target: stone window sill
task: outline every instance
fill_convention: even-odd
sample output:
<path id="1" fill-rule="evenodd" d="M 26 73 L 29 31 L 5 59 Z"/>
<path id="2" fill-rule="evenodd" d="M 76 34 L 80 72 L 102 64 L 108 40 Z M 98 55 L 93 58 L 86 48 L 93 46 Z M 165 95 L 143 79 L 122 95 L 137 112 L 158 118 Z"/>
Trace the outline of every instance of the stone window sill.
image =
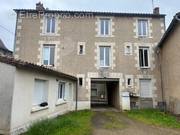
<path id="1" fill-rule="evenodd" d="M 31 113 L 32 113 L 40 111 L 45 110 L 49 108 L 48 106 L 42 107 L 38 106 L 34 106 L 33 108 L 32 106 Z"/>
<path id="2" fill-rule="evenodd" d="M 67 101 L 63 100 L 59 100 L 56 102 L 56 106 L 62 105 L 67 103 Z"/>

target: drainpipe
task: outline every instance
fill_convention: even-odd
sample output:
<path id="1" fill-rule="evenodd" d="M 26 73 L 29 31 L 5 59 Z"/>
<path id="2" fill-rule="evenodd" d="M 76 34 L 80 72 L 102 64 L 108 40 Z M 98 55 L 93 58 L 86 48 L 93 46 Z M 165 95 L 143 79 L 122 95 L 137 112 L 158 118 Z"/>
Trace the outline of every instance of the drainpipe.
<path id="1" fill-rule="evenodd" d="M 75 111 L 77 111 L 78 107 L 78 79 L 76 82 L 76 100 Z"/>

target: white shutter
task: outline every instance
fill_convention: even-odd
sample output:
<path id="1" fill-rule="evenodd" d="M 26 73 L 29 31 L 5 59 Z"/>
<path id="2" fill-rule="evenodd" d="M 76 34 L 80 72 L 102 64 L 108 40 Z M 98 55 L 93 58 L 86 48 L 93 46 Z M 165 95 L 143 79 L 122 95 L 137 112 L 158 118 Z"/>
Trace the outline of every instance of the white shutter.
<path id="1" fill-rule="evenodd" d="M 46 81 L 41 80 L 37 80 L 36 78 L 35 83 L 33 97 L 33 105 L 38 105 L 42 103 L 42 102 L 46 102 L 47 100 L 47 98 L 46 85 L 45 86 L 46 82 L 45 84 Z"/>
<path id="2" fill-rule="evenodd" d="M 143 79 L 145 80 L 140 80 L 140 91 L 141 97 L 148 98 L 152 98 L 152 93 L 151 80 L 146 79 L 148 80 Z"/>

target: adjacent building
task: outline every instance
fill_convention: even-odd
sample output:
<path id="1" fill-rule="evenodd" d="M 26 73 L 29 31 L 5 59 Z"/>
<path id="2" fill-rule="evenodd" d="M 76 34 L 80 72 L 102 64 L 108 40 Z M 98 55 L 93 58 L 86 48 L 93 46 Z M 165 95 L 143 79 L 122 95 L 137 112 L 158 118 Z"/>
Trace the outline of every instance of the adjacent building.
<path id="1" fill-rule="evenodd" d="M 10 57 L 5 57 L 0 55 L 0 76 L 1 74 L 0 83 L 0 134 L 19 134 L 25 132 L 28 126 L 40 119 L 44 119 L 58 116 L 59 115 L 76 109 L 76 86 L 77 78 L 48 68 L 19 60 L 16 60 Z"/>
<path id="2" fill-rule="evenodd" d="M 8 50 L 1 39 L 0 40 L 0 55 L 12 56 L 12 54 L 13 56 L 12 51 Z"/>
<path id="3" fill-rule="evenodd" d="M 66 73 L 70 74 L 78 78 L 78 109 L 87 109 L 91 108 L 91 105 L 102 104 L 113 106 L 119 109 L 123 109 L 122 103 L 123 92 L 130 92 L 131 98 L 131 108 L 143 108 L 156 107 L 158 103 L 162 101 L 161 77 L 159 68 L 158 57 L 156 50 L 157 44 L 164 33 L 165 29 L 165 15 L 159 13 L 159 9 L 155 8 L 153 14 L 137 13 L 123 13 L 101 12 L 71 11 L 51 10 L 45 9 L 41 3 L 37 3 L 36 9 L 14 9 L 17 14 L 17 19 L 15 43 L 14 58 L 21 59 L 27 61 Z"/>
<path id="4" fill-rule="evenodd" d="M 180 82 L 179 84 L 180 74 L 179 70 L 180 68 L 180 44 L 180 13 L 177 13 L 169 26 L 163 37 L 159 43 L 158 47 L 159 47 L 160 64 L 161 66 L 162 79 L 163 99 L 165 102 L 166 100 L 167 108 L 170 112 L 171 112 L 175 114 L 180 114 Z"/>

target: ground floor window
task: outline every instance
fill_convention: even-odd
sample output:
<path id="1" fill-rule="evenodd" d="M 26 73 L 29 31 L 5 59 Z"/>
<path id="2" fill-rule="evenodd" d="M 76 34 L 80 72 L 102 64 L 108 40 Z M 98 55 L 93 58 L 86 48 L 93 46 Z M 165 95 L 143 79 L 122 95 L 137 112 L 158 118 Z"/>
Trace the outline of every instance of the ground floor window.
<path id="1" fill-rule="evenodd" d="M 47 105 L 48 97 L 48 92 L 47 85 L 47 81 L 38 79 L 35 79 L 35 82 L 33 96 L 33 106 L 41 106 L 41 104 L 46 103 Z"/>
<path id="2" fill-rule="evenodd" d="M 65 82 L 59 82 L 58 89 L 58 100 L 64 100 L 65 98 Z"/>
<path id="3" fill-rule="evenodd" d="M 144 98 L 152 98 L 152 87 L 151 80 L 149 79 L 140 79 L 140 96 Z"/>

